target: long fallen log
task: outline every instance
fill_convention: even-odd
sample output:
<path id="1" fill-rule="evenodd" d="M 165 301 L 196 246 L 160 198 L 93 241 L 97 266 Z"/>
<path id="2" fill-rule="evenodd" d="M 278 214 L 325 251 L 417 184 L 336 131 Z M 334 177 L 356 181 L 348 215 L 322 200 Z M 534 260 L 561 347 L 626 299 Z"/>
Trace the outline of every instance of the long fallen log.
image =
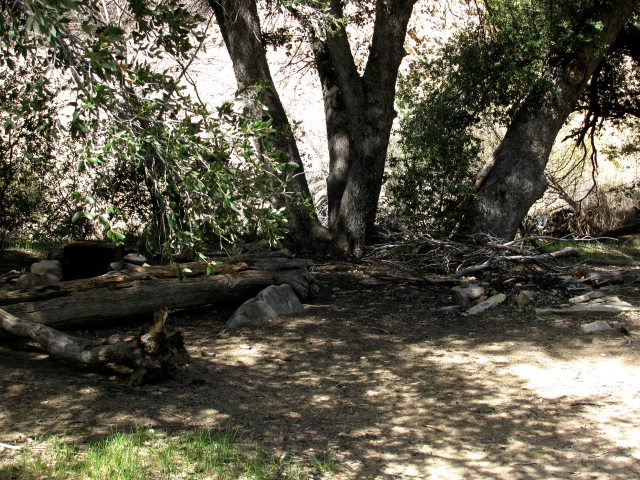
<path id="1" fill-rule="evenodd" d="M 289 284 L 302 299 L 317 289 L 315 278 L 308 272 L 309 260 L 278 257 L 260 257 L 248 255 L 223 259 L 217 266 L 201 262 L 182 264 L 183 279 L 178 278 L 176 265 L 140 267 L 134 270 L 110 273 L 99 277 L 70 281 L 27 290 L 8 291 L 0 294 L 0 308 L 21 319 L 50 326 L 65 327 L 84 325 L 152 313 L 164 307 L 171 309 L 189 308 L 224 302 L 247 300 L 269 285 Z"/>
<path id="2" fill-rule="evenodd" d="M 0 308 L 0 330 L 24 338 L 28 338 L 36 342 L 53 357 L 74 363 L 88 365 L 122 364 L 134 368 L 129 383 L 139 385 L 148 381 L 158 381 L 171 376 L 188 362 L 189 356 L 184 346 L 182 335 L 178 332 L 169 337 L 163 332 L 168 310 L 164 308 L 154 313 L 152 322 L 145 326 L 140 336 L 127 339 L 116 335 L 111 337 L 104 343 L 71 336 L 40 324 L 19 319 Z"/>

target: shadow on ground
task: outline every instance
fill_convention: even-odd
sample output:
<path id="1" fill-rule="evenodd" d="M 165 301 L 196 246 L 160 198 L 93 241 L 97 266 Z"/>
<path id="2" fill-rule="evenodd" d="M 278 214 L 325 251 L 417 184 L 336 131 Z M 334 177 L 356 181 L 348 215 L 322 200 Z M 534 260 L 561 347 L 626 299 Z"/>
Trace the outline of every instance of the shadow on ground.
<path id="1" fill-rule="evenodd" d="M 0 337 L 1 374 L 0 379 L 0 442 L 11 443 L 46 434 L 63 434 L 76 441 L 84 442 L 113 430 L 147 426 L 173 433 L 202 428 L 230 427 L 239 429 L 247 440 L 263 443 L 267 448 L 303 457 L 330 455 L 339 462 L 340 471 L 325 478 L 372 479 L 418 478 L 425 479 L 523 479 L 562 478 L 619 479 L 640 478 L 638 370 L 636 345 L 614 334 L 598 337 L 599 343 L 580 334 L 574 322 L 542 322 L 506 304 L 482 317 L 438 316 L 433 309 L 447 303 L 447 292 L 398 285 L 362 286 L 360 266 L 347 266 L 337 270 L 319 270 L 322 292 L 309 303 L 306 315 L 289 317 L 227 333 L 220 333 L 231 311 L 206 309 L 175 313 L 170 316 L 171 326 L 184 332 L 193 361 L 177 379 L 134 389 L 124 387 L 121 373 L 92 371 L 52 360 L 27 343 Z M 124 325 L 98 332 L 99 337 L 136 327 Z M 632 331 L 640 327 L 636 317 L 625 319 Z M 204 357 L 201 352 L 214 350 L 216 357 Z"/>

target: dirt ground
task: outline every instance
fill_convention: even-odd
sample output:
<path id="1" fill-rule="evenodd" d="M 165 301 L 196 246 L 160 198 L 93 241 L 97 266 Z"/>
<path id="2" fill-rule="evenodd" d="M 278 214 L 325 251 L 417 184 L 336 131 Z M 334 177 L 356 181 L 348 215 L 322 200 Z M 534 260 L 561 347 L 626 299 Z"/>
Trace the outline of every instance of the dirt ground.
<path id="1" fill-rule="evenodd" d="M 338 472 L 322 474 L 326 479 L 627 479 L 640 478 L 640 316 L 636 313 L 613 317 L 614 333 L 582 334 L 578 325 L 593 319 L 549 317 L 537 318 L 531 308 L 517 309 L 511 295 L 507 302 L 480 316 L 463 316 L 460 312 L 438 313 L 437 308 L 452 304 L 448 288 L 392 283 L 369 285 L 359 283 L 370 274 L 391 271 L 383 264 L 367 261 L 359 263 L 326 263 L 313 268 L 321 287 L 317 295 L 305 301 L 306 313 L 222 333 L 232 308 L 212 307 L 170 314 L 169 327 L 183 331 L 192 361 L 177 378 L 157 385 L 127 388 L 121 375 L 111 371 L 95 372 L 51 359 L 28 342 L 0 336 L 0 442 L 18 444 L 48 434 L 60 434 L 79 442 L 89 441 L 111 430 L 147 426 L 174 434 L 198 428 L 230 427 L 279 454 L 286 451 L 295 457 L 328 456 L 338 464 Z M 635 305 L 640 303 L 640 286 L 626 285 L 607 289 Z M 115 332 L 136 331 L 135 325 L 122 325 L 82 334 L 105 338 Z M 13 452 L 0 450 L 0 468 Z M 618 332 L 623 324 L 631 335 Z"/>

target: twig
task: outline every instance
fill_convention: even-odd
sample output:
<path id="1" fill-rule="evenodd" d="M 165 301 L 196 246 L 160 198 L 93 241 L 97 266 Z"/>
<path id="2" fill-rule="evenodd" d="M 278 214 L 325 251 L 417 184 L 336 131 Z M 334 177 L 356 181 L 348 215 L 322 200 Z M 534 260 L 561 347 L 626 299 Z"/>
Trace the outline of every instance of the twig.
<path id="1" fill-rule="evenodd" d="M 18 450 L 22 448 L 21 446 L 16 446 L 0 442 L 0 447 L 3 448 L 14 450 Z"/>

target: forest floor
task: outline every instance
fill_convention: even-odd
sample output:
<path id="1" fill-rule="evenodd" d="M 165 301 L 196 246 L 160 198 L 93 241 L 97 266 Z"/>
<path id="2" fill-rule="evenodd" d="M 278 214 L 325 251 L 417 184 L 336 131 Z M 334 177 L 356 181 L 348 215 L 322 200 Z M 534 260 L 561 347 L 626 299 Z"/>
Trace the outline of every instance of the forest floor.
<path id="1" fill-rule="evenodd" d="M 0 442 L 15 444 L 53 434 L 79 443 L 91 441 L 109 432 L 144 426 L 176 434 L 195 429 L 229 427 L 279 455 L 285 452 L 294 458 L 331 458 L 337 466 L 336 473 L 323 473 L 321 479 L 617 479 L 640 478 L 640 313 L 631 313 L 608 319 L 617 330 L 595 334 L 582 333 L 579 325 L 594 319 L 557 317 L 537 318 L 532 308 L 518 309 L 512 299 L 478 316 L 463 316 L 460 311 L 440 314 L 436 309 L 452 303 L 448 288 L 417 286 L 399 283 L 361 284 L 370 274 L 389 273 L 388 267 L 375 261 L 318 264 L 312 269 L 321 285 L 318 294 L 305 301 L 306 313 L 222 332 L 233 308 L 212 307 L 171 313 L 168 327 L 184 332 L 192 361 L 176 379 L 137 388 L 126 387 L 123 376 L 111 371 L 97 372 L 51 359 L 28 342 L 0 336 Z M 633 305 L 640 305 L 640 286 L 630 285 L 605 288 Z M 80 334 L 105 338 L 115 332 L 136 332 L 137 326 L 126 324 Z M 13 452 L 0 450 L 0 468 Z M 623 324 L 631 335 L 618 332 Z"/>

